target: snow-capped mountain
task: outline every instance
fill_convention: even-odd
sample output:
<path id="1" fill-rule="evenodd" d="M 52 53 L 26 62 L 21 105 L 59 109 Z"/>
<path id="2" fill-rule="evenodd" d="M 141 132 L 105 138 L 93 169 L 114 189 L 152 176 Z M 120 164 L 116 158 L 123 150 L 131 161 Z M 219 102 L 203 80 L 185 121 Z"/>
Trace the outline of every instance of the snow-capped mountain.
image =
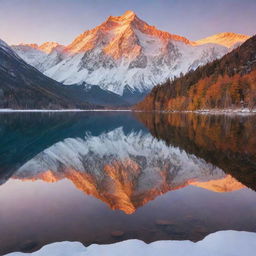
<path id="1" fill-rule="evenodd" d="M 28 50 L 32 48 L 32 49 L 37 50 L 46 54 L 48 54 L 52 52 L 56 47 L 62 46 L 64 45 L 61 45 L 56 42 L 46 42 L 40 45 L 36 44 L 26 44 L 22 43 L 18 45 L 15 45 L 11 46 L 15 49 L 16 47 L 18 52 L 20 48 L 21 49 Z"/>
<path id="2" fill-rule="evenodd" d="M 21 51 L 20 48 L 14 47 L 17 53 L 29 63 L 37 68 L 46 75 L 58 81 L 68 85 L 85 83 L 86 84 L 99 85 L 102 89 L 111 91 L 121 95 L 128 89 L 133 92 L 136 91 L 142 92 L 149 91 L 155 85 L 175 76 L 185 73 L 192 69 L 194 69 L 226 54 L 229 50 L 226 45 L 210 42 L 193 42 L 183 37 L 158 30 L 156 27 L 149 25 L 143 21 L 132 11 L 127 11 L 124 15 L 116 17 L 111 16 L 103 23 L 99 26 L 80 35 L 69 45 L 63 48 L 53 55 L 54 49 L 46 57 L 42 57 L 42 48 L 37 56 L 34 51 Z M 244 40 L 240 38 L 234 38 L 232 42 Z"/>
<path id="3" fill-rule="evenodd" d="M 42 64 L 47 58 L 47 54 L 44 52 L 38 49 L 38 46 L 33 44 L 31 45 L 30 43 L 29 45 L 21 44 L 22 45 L 18 45 L 12 46 L 12 49 L 25 61 L 36 68 L 42 72 L 44 71 L 44 67 L 43 69 Z"/>
<path id="4" fill-rule="evenodd" d="M 40 71 L 43 72 L 59 63 L 59 62 L 63 60 L 65 55 L 63 51 L 64 50 L 64 46 L 54 42 L 47 42 L 39 46 L 39 45 L 35 44 L 27 44 L 13 45 L 12 48 L 20 57 L 28 63 L 36 68 Z"/>
<path id="5" fill-rule="evenodd" d="M 222 170 L 176 147 L 168 146 L 162 141 L 160 141 L 148 134 L 140 132 L 131 132 L 126 135 L 121 127 L 114 130 L 94 137 L 90 134 L 86 134 L 84 138 L 69 138 L 57 143 L 40 153 L 20 168 L 15 174 L 13 178 L 25 180 L 35 180 L 39 179 L 49 182 L 54 182 L 66 178 L 73 182 L 76 187 L 86 193 L 98 198 L 108 204 L 112 209 L 119 209 L 129 214 L 134 212 L 137 208 L 152 200 L 157 196 L 172 190 L 178 189 L 189 185 L 193 185 L 220 192 L 236 190 L 242 188 L 243 185 L 230 176 L 225 174 Z"/>
<path id="6" fill-rule="evenodd" d="M 43 45 L 38 46 L 38 50 L 39 49 L 44 52 L 48 54 L 52 52 L 52 50 L 56 48 L 56 47 L 63 46 L 61 45 L 56 42 L 46 42 L 42 44 Z"/>
<path id="7" fill-rule="evenodd" d="M 226 32 L 218 34 L 202 39 L 195 42 L 198 45 L 206 44 L 210 43 L 217 44 L 230 48 L 233 48 L 240 45 L 241 44 L 250 38 L 249 36 L 241 34 Z"/>

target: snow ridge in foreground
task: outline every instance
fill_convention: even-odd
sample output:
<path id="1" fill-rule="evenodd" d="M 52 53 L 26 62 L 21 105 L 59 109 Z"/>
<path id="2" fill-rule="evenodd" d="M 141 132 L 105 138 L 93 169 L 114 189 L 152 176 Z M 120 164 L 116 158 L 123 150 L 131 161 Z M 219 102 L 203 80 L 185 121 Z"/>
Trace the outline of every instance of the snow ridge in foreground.
<path id="1" fill-rule="evenodd" d="M 23 255 L 44 256 L 97 256 L 101 255 L 108 256 L 131 256 L 135 255 L 138 256 L 142 255 L 153 256 L 159 255 L 160 256 L 169 256 L 173 255 L 178 256 L 206 256 L 254 256 L 256 249 L 256 233 L 233 231 L 220 231 L 209 235 L 204 239 L 196 243 L 189 241 L 159 241 L 147 244 L 139 240 L 130 240 L 108 245 L 98 245 L 94 244 L 87 247 L 78 242 L 60 242 L 47 245 L 38 251 L 31 254 L 19 253 L 18 252 L 9 254 L 7 256 L 19 256 Z"/>

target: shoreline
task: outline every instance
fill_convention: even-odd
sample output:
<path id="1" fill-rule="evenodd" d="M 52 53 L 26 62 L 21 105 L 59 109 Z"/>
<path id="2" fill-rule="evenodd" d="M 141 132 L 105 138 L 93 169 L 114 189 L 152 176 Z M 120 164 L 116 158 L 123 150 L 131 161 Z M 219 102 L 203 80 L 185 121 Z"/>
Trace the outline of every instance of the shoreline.
<path id="1" fill-rule="evenodd" d="M 0 113 L 51 113 L 79 112 L 124 112 L 155 113 L 164 113 L 168 114 L 175 113 L 179 113 L 183 114 L 184 113 L 205 114 L 216 115 L 220 114 L 239 115 L 252 115 L 256 114 L 256 109 L 250 110 L 247 108 L 243 109 L 212 109 L 190 110 L 155 110 L 149 111 L 145 110 L 123 109 L 0 109 Z"/>
<path id="2" fill-rule="evenodd" d="M 56 110 L 46 109 L 0 109 L 0 113 L 18 113 L 33 112 L 37 113 L 42 112 L 78 112 L 130 112 L 133 110 L 129 110 L 121 109 L 120 110 L 114 109 L 89 109 L 85 110 L 81 109 L 60 109 Z"/>
<path id="3" fill-rule="evenodd" d="M 213 109 L 207 109 L 197 110 L 193 111 L 196 113 L 200 113 L 205 114 L 203 113 L 218 114 L 224 113 L 227 114 L 256 114 L 256 109 L 253 109 L 251 110 L 247 108 L 243 108 L 245 109 L 215 109 L 217 110 Z"/>
<path id="4" fill-rule="evenodd" d="M 256 109 L 250 110 L 246 108 L 244 109 L 210 109 L 192 110 L 154 110 L 150 111 L 142 110 L 132 110 L 135 112 L 146 112 L 151 113 L 149 112 L 160 113 L 164 113 L 168 114 L 175 113 L 179 113 L 183 114 L 185 113 L 204 114 L 208 114 L 212 115 L 212 114 L 216 115 L 221 114 L 226 114 L 233 115 L 231 114 L 238 115 L 252 115 L 256 114 Z"/>

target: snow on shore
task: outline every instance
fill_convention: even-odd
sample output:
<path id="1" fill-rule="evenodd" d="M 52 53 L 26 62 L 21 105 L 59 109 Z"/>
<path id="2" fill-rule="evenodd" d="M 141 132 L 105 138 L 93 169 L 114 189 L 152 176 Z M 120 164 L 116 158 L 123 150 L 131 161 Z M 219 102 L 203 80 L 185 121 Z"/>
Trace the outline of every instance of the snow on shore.
<path id="1" fill-rule="evenodd" d="M 189 110 L 154 110 L 150 111 L 138 110 L 134 110 L 134 112 L 139 112 L 139 113 L 143 112 L 147 112 L 164 113 L 186 113 L 205 114 L 213 114 L 217 115 L 221 114 L 230 115 L 247 115 L 256 114 L 256 109 L 253 109 L 251 110 L 247 108 L 241 108 L 239 109 L 207 109 Z"/>
<path id="2" fill-rule="evenodd" d="M 256 113 L 256 109 L 251 109 L 251 110 L 247 108 L 242 108 L 238 109 L 202 109 L 194 111 L 192 111 L 197 113 L 216 114 L 227 113 L 230 114 L 251 114 Z"/>
<path id="3" fill-rule="evenodd" d="M 43 256 L 98 256 L 102 255 L 107 256 L 138 256 L 142 255 L 153 256 L 159 255 L 160 256 L 206 256 L 254 256 L 256 249 L 256 233 L 233 231 L 220 231 L 209 235 L 204 239 L 196 243 L 189 241 L 158 241 L 150 244 L 146 244 L 139 240 L 130 240 L 108 245 L 98 245 L 94 244 L 87 247 L 78 242 L 60 242 L 47 245 L 38 251 L 31 254 L 17 253 L 19 252 L 8 254 L 8 256 L 20 256 L 24 255 Z"/>

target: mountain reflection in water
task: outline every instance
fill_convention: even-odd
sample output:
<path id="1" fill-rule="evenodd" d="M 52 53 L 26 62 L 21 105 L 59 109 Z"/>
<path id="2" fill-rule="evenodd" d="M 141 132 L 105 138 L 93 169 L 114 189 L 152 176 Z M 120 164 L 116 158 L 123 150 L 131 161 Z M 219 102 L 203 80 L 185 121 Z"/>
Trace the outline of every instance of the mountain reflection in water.
<path id="1" fill-rule="evenodd" d="M 6 206 L 6 210 L 0 210 L 0 222 L 1 228 L 0 243 L 7 245 L 0 249 L 0 253 L 16 250 L 31 251 L 46 243 L 64 240 L 77 240 L 87 244 L 96 243 L 108 243 L 118 240 L 137 238 L 149 242 L 161 239 L 188 239 L 196 241 L 210 233 L 219 230 L 232 229 L 256 232 L 256 206 L 252 206 L 256 201 L 256 139 L 254 135 L 256 120 L 255 116 L 213 116 L 189 114 L 110 113 L 72 113 L 44 114 L 40 113 L 20 114 L 1 114 L 0 137 L 0 204 Z M 70 233 L 60 232 L 50 225 L 50 216 L 57 216 L 59 228 L 65 227 Z M 17 230 L 26 227 L 29 219 L 35 224 L 20 236 L 12 237 Z M 12 204 L 20 196 L 29 209 L 25 209 L 20 202 Z M 75 212 L 70 211 L 74 202 L 79 202 Z M 58 205 L 60 206 L 47 211 L 47 205 Z M 36 205 L 40 210 L 40 214 L 31 209 Z M 51 230 L 51 234 L 41 231 L 46 227 Z M 115 230 L 121 230 L 120 236 L 115 236 Z M 45 189 L 42 181 L 51 184 Z M 68 221 L 69 217 L 77 221 L 73 224 Z M 32 240 L 38 231 L 37 241 Z M 231 193 L 217 193 L 215 192 L 233 192 L 236 196 Z M 100 201 L 109 206 L 104 208 Z M 75 191 L 82 191 L 83 197 Z M 29 241 L 24 244 L 24 237 Z M 86 205 L 91 205 L 90 210 Z M 12 227 L 12 232 L 7 229 Z"/>
<path id="2" fill-rule="evenodd" d="M 207 164 L 204 160 L 191 155 L 176 147 L 168 146 L 162 141 L 157 140 L 149 134 L 145 134 L 132 132 L 126 135 L 120 127 L 108 133 L 104 133 L 99 136 L 92 136 L 87 133 L 83 139 L 79 138 L 67 139 L 54 145 L 40 153 L 21 167 L 17 171 L 12 178 L 24 180 L 35 180 L 40 179 L 47 182 L 54 182 L 66 178 L 72 181 L 77 188 L 105 202 L 113 209 L 118 209 L 123 211 L 128 214 L 134 213 L 137 208 L 152 200 L 157 196 L 172 190 L 182 188 L 188 185 L 193 185 L 221 192 L 231 191 L 243 188 L 243 185 L 225 173 L 220 169 L 211 164 Z"/>

